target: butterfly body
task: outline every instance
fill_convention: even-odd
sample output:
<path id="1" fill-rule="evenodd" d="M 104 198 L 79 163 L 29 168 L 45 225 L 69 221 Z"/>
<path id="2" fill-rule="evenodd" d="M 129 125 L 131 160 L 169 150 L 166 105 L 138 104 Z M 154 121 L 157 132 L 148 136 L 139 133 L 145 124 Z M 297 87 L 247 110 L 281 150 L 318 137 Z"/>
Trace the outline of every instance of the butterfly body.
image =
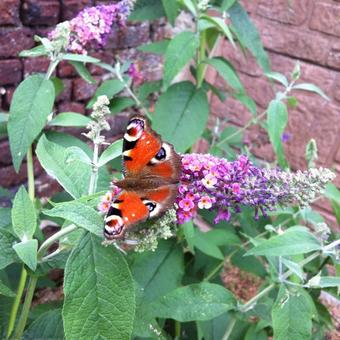
<path id="1" fill-rule="evenodd" d="M 124 179 L 115 183 L 122 190 L 113 201 L 105 218 L 104 234 L 107 239 L 111 240 L 123 238 L 126 231 L 139 223 L 143 222 L 149 218 L 159 217 L 168 209 L 173 205 L 177 195 L 177 185 L 179 181 L 181 158 L 175 151 L 172 145 L 162 141 L 159 135 L 151 129 L 149 121 L 144 117 L 139 115 L 135 115 L 130 118 L 124 137 L 123 148 L 123 169 Z"/>

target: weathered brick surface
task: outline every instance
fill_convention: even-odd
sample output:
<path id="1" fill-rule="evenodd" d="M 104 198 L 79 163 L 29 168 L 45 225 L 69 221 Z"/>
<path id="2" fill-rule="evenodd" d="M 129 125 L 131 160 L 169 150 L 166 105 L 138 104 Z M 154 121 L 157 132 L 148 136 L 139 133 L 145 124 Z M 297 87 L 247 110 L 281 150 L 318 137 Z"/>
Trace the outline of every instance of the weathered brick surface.
<path id="1" fill-rule="evenodd" d="M 61 19 L 62 21 L 71 19 L 75 16 L 84 8 L 93 5 L 93 1 L 91 0 L 63 0 L 61 1 L 62 5 L 62 11 L 61 9 L 62 14 L 62 18 Z"/>
<path id="2" fill-rule="evenodd" d="M 337 36 L 338 38 L 340 35 L 340 19 L 339 21 L 340 13 L 340 4 L 316 2 L 314 8 L 311 18 L 310 24 L 310 28 L 318 31 Z"/>
<path id="3" fill-rule="evenodd" d="M 60 0 L 27 0 L 23 2 L 22 7 L 23 23 L 26 25 L 54 25 L 58 22 L 60 11 Z"/>
<path id="4" fill-rule="evenodd" d="M 300 25 L 306 20 L 308 13 L 308 0 L 295 0 L 291 1 L 283 0 L 260 0 L 257 9 L 257 14 L 266 18 L 270 20 L 274 20 L 279 22 L 286 23 L 294 25 Z"/>
<path id="5" fill-rule="evenodd" d="M 22 78 L 22 66 L 21 62 L 17 59 L 11 59 L 7 60 L 0 60 L 0 85 L 2 85 L 15 84 L 20 82 Z"/>
<path id="6" fill-rule="evenodd" d="M 43 57 L 40 57 L 36 58 L 27 58 L 23 60 L 24 66 L 24 76 L 26 77 L 31 74 L 38 73 L 43 73 L 47 71 L 49 65 L 49 61 L 47 58 Z"/>
<path id="7" fill-rule="evenodd" d="M 21 50 L 26 49 L 31 49 L 34 45 L 33 37 L 33 33 L 30 29 L 26 28 L 0 28 L 0 58 L 16 57 Z"/>
<path id="8" fill-rule="evenodd" d="M 20 4 L 20 0 L 1 0 L 0 3 L 0 25 L 15 25 L 20 23 L 19 15 L 20 13 L 19 8 Z"/>

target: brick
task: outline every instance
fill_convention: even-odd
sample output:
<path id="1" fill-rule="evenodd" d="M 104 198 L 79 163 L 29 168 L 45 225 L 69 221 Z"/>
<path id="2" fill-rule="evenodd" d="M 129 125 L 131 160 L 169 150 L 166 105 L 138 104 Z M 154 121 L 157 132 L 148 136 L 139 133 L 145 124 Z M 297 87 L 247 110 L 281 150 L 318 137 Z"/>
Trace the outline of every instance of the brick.
<path id="1" fill-rule="evenodd" d="M 108 51 L 98 51 L 90 54 L 92 56 L 99 59 L 103 62 L 111 65 L 113 64 L 115 60 L 112 52 Z M 107 71 L 100 67 L 95 65 L 96 64 L 89 64 L 87 65 L 88 69 L 92 75 L 100 75 L 107 74 L 108 71 Z"/>
<path id="2" fill-rule="evenodd" d="M 77 102 L 63 102 L 58 104 L 58 112 L 73 112 L 85 114 L 85 105 Z"/>
<path id="3" fill-rule="evenodd" d="M 69 20 L 76 16 L 80 11 L 86 7 L 89 7 L 93 5 L 93 1 L 91 0 L 63 0 L 61 1 L 62 5 L 62 21 L 67 20 Z"/>
<path id="4" fill-rule="evenodd" d="M 340 70 L 340 44 L 338 43 L 333 43 L 327 57 L 327 65 L 333 68 Z"/>
<path id="5" fill-rule="evenodd" d="M 340 163 L 340 146 L 339 144 L 337 151 L 337 152 L 335 156 L 335 160 Z"/>
<path id="6" fill-rule="evenodd" d="M 319 152 L 319 158 L 316 164 L 323 166 L 331 166 L 332 164 L 328 158 L 330 150 L 334 150 L 340 131 L 340 127 L 338 123 L 340 120 L 340 113 L 338 107 L 332 103 L 329 103 L 317 96 L 301 92 L 298 96 L 299 104 L 296 110 L 290 110 L 288 126 L 287 130 L 292 136 L 287 149 L 287 156 L 294 169 L 302 169 L 306 167 L 305 154 L 305 149 L 306 145 L 311 138 L 315 139 L 317 143 Z"/>
<path id="7" fill-rule="evenodd" d="M 2 85 L 15 84 L 20 82 L 22 78 L 22 65 L 20 61 L 16 59 L 13 59 L 9 60 L 0 60 L 0 85 Z"/>
<path id="8" fill-rule="evenodd" d="M 5 99 L 4 104 L 8 107 L 10 106 L 11 102 L 15 89 L 15 87 L 11 86 L 9 87 L 7 87 L 6 90 L 5 95 Z"/>
<path id="9" fill-rule="evenodd" d="M 334 84 L 333 97 L 338 101 L 340 101 L 340 75 L 339 73 L 336 77 L 335 82 L 334 80 Z"/>
<path id="10" fill-rule="evenodd" d="M 57 0 L 25 0 L 22 6 L 22 15 L 23 21 L 25 25 L 33 25 L 31 26 L 40 25 L 53 25 L 57 24 L 59 20 L 60 8 L 60 2 Z"/>
<path id="11" fill-rule="evenodd" d="M 8 139 L 7 139 L 0 142 L 0 156 L 1 154 L 0 160 L 0 164 L 5 165 L 11 165 L 12 163 L 12 157 L 10 151 L 9 143 Z"/>
<path id="12" fill-rule="evenodd" d="M 137 26 L 129 25 L 125 27 L 114 27 L 109 36 L 108 41 L 106 47 L 116 49 L 136 47 L 143 44 L 147 43 L 149 41 L 150 33 L 150 26 L 148 22 L 144 22 Z"/>
<path id="13" fill-rule="evenodd" d="M 34 46 L 33 35 L 30 29 L 24 28 L 17 28 L 13 29 L 7 28 L 0 28 L 0 58 L 16 57 L 21 50 L 28 49 L 32 48 Z"/>
<path id="14" fill-rule="evenodd" d="M 62 78 L 66 78 L 73 77 L 77 75 L 77 73 L 75 69 L 71 64 L 66 61 L 62 61 L 58 66 L 58 76 Z"/>
<path id="15" fill-rule="evenodd" d="M 3 0 L 1 1 L 0 2 L 0 25 L 17 25 L 20 23 L 19 12 L 20 0 Z"/>
<path id="16" fill-rule="evenodd" d="M 73 98 L 78 101 L 87 100 L 91 98 L 94 95 L 97 88 L 98 84 L 90 84 L 88 83 L 84 80 L 80 78 L 79 79 L 75 79 L 73 82 Z"/>
<path id="17" fill-rule="evenodd" d="M 49 59 L 45 57 L 38 57 L 36 58 L 27 58 L 23 60 L 24 62 L 24 77 L 26 77 L 31 74 L 38 73 L 44 73 L 47 71 L 49 64 Z"/>
<path id="18" fill-rule="evenodd" d="M 262 40 L 264 45 L 267 49 L 295 57 L 316 62 L 314 63 L 325 64 L 330 46 L 329 40 L 323 37 L 315 35 L 315 33 L 306 31 L 293 29 L 290 27 L 278 24 L 269 24 L 262 21 L 256 20 L 257 26 L 260 31 Z"/>
<path id="19" fill-rule="evenodd" d="M 64 85 L 64 89 L 59 95 L 57 98 L 57 102 L 61 102 L 70 101 L 72 96 L 72 80 L 70 79 L 62 79 Z"/>
<path id="20" fill-rule="evenodd" d="M 257 7 L 257 14 L 271 20 L 294 25 L 300 25 L 306 20 L 308 13 L 308 0 L 294 0 L 290 1 L 284 0 L 260 0 L 260 1 Z"/>
<path id="21" fill-rule="evenodd" d="M 340 23 L 339 19 L 340 15 L 340 5 L 317 2 L 314 6 L 313 15 L 312 13 L 310 24 L 310 28 L 321 32 L 333 35 L 340 37 Z"/>

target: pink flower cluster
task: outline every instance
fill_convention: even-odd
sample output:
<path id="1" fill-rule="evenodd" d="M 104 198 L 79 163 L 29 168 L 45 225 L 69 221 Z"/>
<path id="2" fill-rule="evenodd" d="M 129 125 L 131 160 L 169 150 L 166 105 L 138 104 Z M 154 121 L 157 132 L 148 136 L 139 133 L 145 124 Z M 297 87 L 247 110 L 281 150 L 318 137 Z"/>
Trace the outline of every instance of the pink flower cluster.
<path id="1" fill-rule="evenodd" d="M 120 26 L 125 25 L 127 19 L 133 5 L 133 1 L 129 0 L 123 0 L 115 4 L 109 5 L 101 5 L 84 9 L 74 18 L 69 22 L 70 36 L 66 50 L 82 54 L 86 54 L 86 47 L 90 46 L 93 47 L 101 47 L 105 45 L 110 32 L 114 23 Z M 49 37 L 53 39 L 53 38 L 58 36 L 58 27 L 56 30 L 50 33 Z"/>
<path id="2" fill-rule="evenodd" d="M 215 224 L 222 220 L 229 220 L 231 216 L 231 211 L 240 212 L 242 205 L 254 206 L 256 213 L 255 217 L 258 218 L 258 209 L 261 209 L 264 214 L 266 209 L 272 209 L 274 205 L 278 203 L 278 195 L 274 195 L 269 188 L 268 182 L 261 170 L 253 165 L 246 156 L 240 156 L 237 161 L 230 162 L 210 155 L 202 154 L 185 154 L 182 159 L 182 168 L 181 183 L 179 186 L 179 194 L 177 198 L 177 217 L 179 223 L 184 223 L 188 221 L 196 215 L 198 209 L 217 209 L 217 215 L 215 219 Z"/>

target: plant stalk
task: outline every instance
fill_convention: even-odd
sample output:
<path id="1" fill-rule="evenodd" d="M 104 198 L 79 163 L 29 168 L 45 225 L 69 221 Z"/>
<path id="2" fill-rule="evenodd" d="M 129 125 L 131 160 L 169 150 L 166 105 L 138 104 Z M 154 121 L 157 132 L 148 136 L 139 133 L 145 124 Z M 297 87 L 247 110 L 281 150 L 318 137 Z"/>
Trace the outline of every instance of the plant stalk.
<path id="1" fill-rule="evenodd" d="M 25 286 L 27 277 L 27 272 L 23 266 L 16 295 L 11 309 L 9 322 L 8 325 L 6 336 L 7 340 L 10 337 L 13 331 L 15 325 L 16 319 L 17 314 L 21 300 Z"/>
<path id="2" fill-rule="evenodd" d="M 39 277 L 33 276 L 31 276 L 29 282 L 25 299 L 23 306 L 22 312 L 17 325 L 15 334 L 14 335 L 14 339 L 21 339 L 25 328 L 29 312 L 33 297 L 38 278 Z"/>
<path id="3" fill-rule="evenodd" d="M 197 77 L 196 75 L 197 83 L 197 88 L 200 88 L 202 85 L 204 80 L 207 67 L 207 64 L 204 64 L 203 62 L 206 56 L 206 36 L 205 31 L 204 31 L 200 33 L 200 43 L 197 60 Z"/>
<path id="4" fill-rule="evenodd" d="M 236 323 L 236 318 L 234 317 L 233 316 L 229 323 L 225 333 L 224 334 L 222 338 L 222 340 L 228 340 L 228 339 L 230 336 Z"/>

